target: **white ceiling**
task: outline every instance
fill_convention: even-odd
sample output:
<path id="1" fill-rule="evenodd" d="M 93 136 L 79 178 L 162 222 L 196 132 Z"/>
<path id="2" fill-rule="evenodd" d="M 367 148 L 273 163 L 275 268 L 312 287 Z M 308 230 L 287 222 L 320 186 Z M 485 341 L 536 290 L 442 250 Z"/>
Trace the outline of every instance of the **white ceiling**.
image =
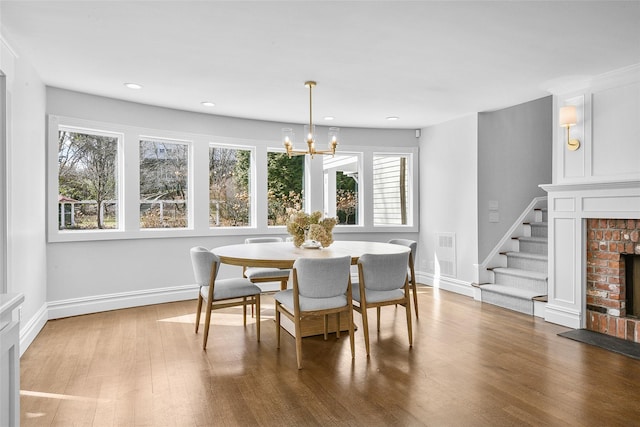
<path id="1" fill-rule="evenodd" d="M 0 6 L 1 36 L 27 59 L 47 85 L 154 105 L 206 113 L 301 124 L 308 119 L 308 93 L 303 81 L 315 80 L 319 83 L 314 92 L 314 121 L 320 124 L 382 128 L 419 128 L 480 111 L 491 111 L 546 96 L 551 88 L 591 78 L 602 73 L 640 63 L 640 1 L 541 2 L 503 1 L 152 1 L 1 1 Z M 123 87 L 123 82 L 141 83 L 145 88 L 136 91 Z M 202 107 L 201 101 L 215 101 L 216 107 Z M 326 115 L 336 116 L 331 124 L 321 120 Z M 391 123 L 384 118 L 397 115 L 400 119 Z"/>

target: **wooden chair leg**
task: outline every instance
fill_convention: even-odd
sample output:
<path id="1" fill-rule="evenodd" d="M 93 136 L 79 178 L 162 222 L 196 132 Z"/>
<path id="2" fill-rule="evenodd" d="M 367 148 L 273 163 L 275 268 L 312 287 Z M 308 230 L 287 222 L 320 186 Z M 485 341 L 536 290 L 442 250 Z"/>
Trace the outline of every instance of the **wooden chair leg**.
<path id="1" fill-rule="evenodd" d="M 414 305 L 415 313 L 417 319 L 419 318 L 418 307 L 417 288 L 417 284 L 414 282 L 412 285 Z"/>
<path id="2" fill-rule="evenodd" d="M 369 332 L 367 312 L 365 307 L 361 305 L 361 312 L 363 325 L 363 329 L 365 341 L 366 353 L 368 357 L 370 353 Z"/>
<path id="3" fill-rule="evenodd" d="M 245 297 L 243 297 L 243 303 L 244 301 L 243 308 L 243 325 L 246 327 L 247 322 L 246 324 L 247 318 L 246 320 L 247 310 L 247 298 Z"/>
<path id="4" fill-rule="evenodd" d="M 337 325 L 336 332 L 336 338 L 339 339 L 340 337 L 340 328 L 341 330 L 340 322 L 340 318 L 341 314 L 339 311 L 336 315 L 336 327 Z"/>
<path id="5" fill-rule="evenodd" d="M 201 296 L 199 292 L 198 299 L 197 308 L 195 324 L 195 333 L 197 334 L 198 332 L 201 314 L 202 307 L 203 301 L 202 294 Z"/>
<path id="6" fill-rule="evenodd" d="M 301 329 L 300 325 L 301 321 L 299 316 L 295 316 L 295 321 L 294 319 L 295 327 L 295 334 L 296 350 L 296 354 L 298 369 L 302 369 L 302 344 Z"/>
<path id="7" fill-rule="evenodd" d="M 280 349 L 280 328 L 281 330 L 280 322 L 280 318 L 281 316 L 279 304 L 280 303 L 276 302 L 275 307 L 276 334 L 277 338 L 277 344 L 276 348 Z"/>
<path id="8" fill-rule="evenodd" d="M 352 358 L 353 360 L 355 357 L 355 353 L 354 332 L 353 311 L 354 310 L 350 309 L 348 315 L 349 335 L 350 339 L 350 343 Z"/>
<path id="9" fill-rule="evenodd" d="M 212 301 L 206 301 L 206 306 L 205 325 L 203 341 L 203 350 L 206 350 L 210 325 L 211 317 L 212 305 Z"/>
<path id="10" fill-rule="evenodd" d="M 406 311 L 407 323 L 409 342 L 409 346 L 412 347 L 412 329 L 411 314 L 410 299 L 407 295 L 405 307 Z"/>
<path id="11" fill-rule="evenodd" d="M 380 329 L 380 315 L 381 307 L 376 307 L 377 321 L 377 330 L 379 333 Z"/>
<path id="12" fill-rule="evenodd" d="M 260 342 L 260 329 L 261 325 L 260 318 L 260 294 L 256 294 L 254 298 L 255 298 L 256 316 L 256 327 L 257 341 Z"/>
<path id="13" fill-rule="evenodd" d="M 326 314 L 323 315 L 324 331 L 324 340 L 327 341 L 328 337 L 328 315 Z"/>

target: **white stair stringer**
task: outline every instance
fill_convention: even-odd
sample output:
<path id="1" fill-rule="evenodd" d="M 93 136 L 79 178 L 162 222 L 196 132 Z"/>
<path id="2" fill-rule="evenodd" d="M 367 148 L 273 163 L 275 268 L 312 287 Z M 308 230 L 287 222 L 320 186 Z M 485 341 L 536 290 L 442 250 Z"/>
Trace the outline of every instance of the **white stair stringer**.
<path id="1" fill-rule="evenodd" d="M 538 198 L 533 201 L 528 210 L 521 217 L 521 226 L 514 225 L 511 230 L 511 235 L 506 235 L 501 243 L 481 266 L 486 267 L 486 273 L 480 274 L 486 280 L 478 286 L 481 301 L 501 307 L 531 315 L 544 315 L 544 307 L 548 286 L 547 282 L 548 274 L 548 251 L 546 205 L 546 198 Z"/>

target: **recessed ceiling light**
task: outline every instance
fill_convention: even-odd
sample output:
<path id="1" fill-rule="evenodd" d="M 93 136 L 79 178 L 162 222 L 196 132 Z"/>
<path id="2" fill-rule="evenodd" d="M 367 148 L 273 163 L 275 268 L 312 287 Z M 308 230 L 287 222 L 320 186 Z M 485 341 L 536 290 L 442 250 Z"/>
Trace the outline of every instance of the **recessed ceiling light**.
<path id="1" fill-rule="evenodd" d="M 200 103 L 202 104 L 200 105 L 202 105 L 206 107 L 214 107 L 215 105 L 215 103 L 208 101 L 204 101 Z"/>
<path id="2" fill-rule="evenodd" d="M 329 121 L 333 120 L 336 118 L 332 116 L 326 116 L 325 115 L 324 120 Z"/>
<path id="3" fill-rule="evenodd" d="M 399 117 L 393 116 L 389 116 L 391 117 L 386 117 L 386 120 L 390 121 L 394 121 L 399 120 Z"/>
<path id="4" fill-rule="evenodd" d="M 141 85 L 134 83 L 125 83 L 124 85 L 128 88 L 132 89 L 136 89 L 137 90 L 142 88 L 142 85 Z"/>

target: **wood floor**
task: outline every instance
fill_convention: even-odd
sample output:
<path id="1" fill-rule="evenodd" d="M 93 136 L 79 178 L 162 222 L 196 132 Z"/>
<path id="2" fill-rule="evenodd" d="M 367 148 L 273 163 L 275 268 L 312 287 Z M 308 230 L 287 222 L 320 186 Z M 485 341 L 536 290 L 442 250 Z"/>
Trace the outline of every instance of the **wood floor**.
<path id="1" fill-rule="evenodd" d="M 356 359 L 351 360 L 348 335 L 323 341 L 322 336 L 303 339 L 303 370 L 296 369 L 294 339 L 283 332 L 281 350 L 276 350 L 272 298 L 264 298 L 261 343 L 255 341 L 255 322 L 242 327 L 241 308 L 214 313 L 207 352 L 201 349 L 202 333 L 193 334 L 196 300 L 115 311 L 50 321 L 21 358 L 21 426 L 252 426 L 257 425 L 380 426 L 385 425 L 474 426 L 595 426 L 640 425 L 640 361 L 557 336 L 566 329 L 535 318 L 474 301 L 470 298 L 427 287 L 419 287 L 420 320 L 414 323 L 414 348 L 408 348 L 404 308 L 383 307 L 381 333 L 375 334 L 375 320 L 371 325 L 371 358 L 366 358 L 362 331 L 356 331 Z M 360 315 L 354 314 L 357 325 L 361 327 Z"/>

